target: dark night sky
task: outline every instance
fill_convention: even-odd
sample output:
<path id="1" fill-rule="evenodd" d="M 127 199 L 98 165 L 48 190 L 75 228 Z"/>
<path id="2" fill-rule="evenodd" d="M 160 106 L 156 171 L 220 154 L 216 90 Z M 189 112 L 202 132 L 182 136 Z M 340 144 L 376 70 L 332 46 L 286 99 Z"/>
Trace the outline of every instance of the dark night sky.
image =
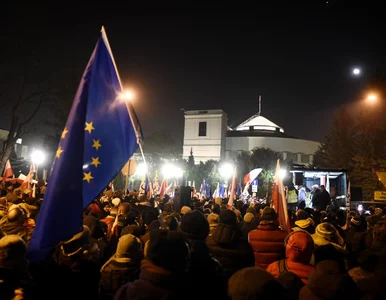
<path id="1" fill-rule="evenodd" d="M 1 43 L 0 68 L 0 103 L 14 101 L 18 92 L 22 75 L 27 65 L 30 72 L 29 87 L 32 91 L 35 84 L 49 78 L 52 85 L 66 85 L 70 88 L 69 99 L 73 97 L 81 76 L 97 40 L 101 25 L 105 26 L 123 83 L 138 90 L 138 98 L 134 104 L 146 138 L 155 130 L 168 130 L 182 145 L 183 127 L 183 115 L 180 109 L 223 109 L 228 115 L 230 125 L 234 127 L 258 111 L 258 94 L 263 96 L 262 115 L 283 127 L 287 133 L 298 137 L 322 141 L 334 111 L 340 105 L 353 103 L 359 99 L 368 78 L 378 68 L 384 69 L 386 48 L 384 41 L 385 22 L 380 14 L 383 10 L 373 4 L 377 1 L 331 1 L 329 6 L 323 1 L 304 1 L 258 1 L 264 3 L 249 7 L 232 3 L 231 5 L 175 7 L 181 9 L 179 13 L 172 13 L 170 7 L 157 8 L 148 3 L 146 7 L 137 7 L 129 2 L 125 4 L 114 4 L 110 1 L 101 6 L 94 1 L 91 6 L 84 4 L 59 8 L 40 4 L 6 5 L 0 11 L 0 31 Z M 0 107 L 0 127 L 6 128 L 10 105 Z M 360 66 L 363 71 L 363 77 L 355 78 L 349 73 L 353 66 Z"/>

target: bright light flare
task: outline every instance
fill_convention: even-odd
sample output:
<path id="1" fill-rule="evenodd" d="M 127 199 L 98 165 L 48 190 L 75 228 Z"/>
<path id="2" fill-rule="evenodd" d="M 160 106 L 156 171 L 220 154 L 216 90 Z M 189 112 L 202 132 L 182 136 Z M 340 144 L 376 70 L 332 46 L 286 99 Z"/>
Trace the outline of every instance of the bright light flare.
<path id="1" fill-rule="evenodd" d="M 167 164 L 165 165 L 164 165 L 162 169 L 162 173 L 165 178 L 181 178 L 183 175 L 183 171 L 178 167 L 173 165 Z"/>
<path id="2" fill-rule="evenodd" d="M 134 99 L 135 97 L 135 95 L 133 91 L 132 90 L 129 90 L 122 92 L 120 96 L 120 99 L 124 100 L 128 100 L 130 101 Z"/>
<path id="3" fill-rule="evenodd" d="M 39 150 L 35 150 L 31 155 L 31 159 L 33 163 L 38 164 L 40 164 L 44 162 L 46 157 L 45 153 L 43 151 Z"/>
<path id="4" fill-rule="evenodd" d="M 282 181 L 287 175 L 287 170 L 284 169 L 280 169 L 279 172 L 279 176 Z"/>
<path id="5" fill-rule="evenodd" d="M 145 163 L 141 163 L 137 165 L 135 175 L 142 176 L 146 175 L 147 173 L 147 165 Z"/>
<path id="6" fill-rule="evenodd" d="M 226 179 L 230 179 L 228 178 L 232 177 L 234 169 L 233 165 L 229 163 L 224 163 L 224 164 L 220 166 L 219 171 L 220 175 Z"/>
<path id="7" fill-rule="evenodd" d="M 371 102 L 375 102 L 377 99 L 377 95 L 375 94 L 370 94 L 369 96 L 368 94 L 367 100 Z"/>
<path id="8" fill-rule="evenodd" d="M 360 75 L 361 71 L 359 68 L 354 68 L 352 71 L 353 74 L 356 75 Z"/>

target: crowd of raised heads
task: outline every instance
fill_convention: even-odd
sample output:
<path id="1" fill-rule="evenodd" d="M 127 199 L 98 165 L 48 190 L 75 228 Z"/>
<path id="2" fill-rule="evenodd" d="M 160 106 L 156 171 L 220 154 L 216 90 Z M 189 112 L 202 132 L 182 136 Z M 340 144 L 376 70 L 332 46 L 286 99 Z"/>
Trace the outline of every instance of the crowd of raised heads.
<path id="1" fill-rule="evenodd" d="M 372 206 L 367 212 L 335 210 L 328 206 L 323 210 L 307 208 L 288 210 L 292 229 L 285 232 L 279 227 L 277 212 L 267 203 L 235 201 L 233 205 L 228 205 L 228 199 L 193 199 L 182 207 L 176 200 L 167 198 L 144 200 L 133 192 L 125 196 L 119 191 L 106 190 L 85 209 L 83 215 L 83 227 L 79 228 L 79 232 L 58 243 L 44 262 L 34 264 L 28 261 L 27 252 L 28 244 L 38 218 L 45 187 L 37 188 L 35 199 L 11 186 L 1 186 L 0 191 L 0 299 L 131 299 L 297 299 L 386 299 L 386 211 Z"/>

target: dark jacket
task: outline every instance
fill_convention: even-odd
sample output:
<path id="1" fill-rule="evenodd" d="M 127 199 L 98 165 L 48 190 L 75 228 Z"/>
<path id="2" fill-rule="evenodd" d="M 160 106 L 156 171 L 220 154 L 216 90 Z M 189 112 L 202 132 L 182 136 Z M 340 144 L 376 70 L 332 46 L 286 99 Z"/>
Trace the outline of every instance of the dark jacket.
<path id="1" fill-rule="evenodd" d="M 310 275 L 307 286 L 303 287 L 300 291 L 299 300 L 330 299 L 348 299 L 352 300 L 361 298 L 361 294 L 357 288 L 354 282 L 341 266 L 335 261 L 326 260 L 321 262 L 315 267 L 315 271 Z"/>
<path id="2" fill-rule="evenodd" d="M 141 270 L 139 279 L 124 285 L 119 289 L 115 295 L 114 300 L 124 300 L 128 299 L 133 300 L 151 300 L 155 299 L 160 300 L 185 299 L 185 295 L 189 295 L 189 289 L 185 287 L 188 284 L 186 278 L 180 274 L 175 274 L 153 264 L 147 260 L 143 260 L 141 266 Z"/>
<path id="3" fill-rule="evenodd" d="M 241 231 L 235 226 L 227 225 L 220 223 L 217 228 L 214 234 L 206 239 L 207 244 L 215 258 L 220 262 L 224 269 L 225 275 L 228 279 L 236 271 L 246 267 L 253 266 L 253 253 L 250 245 L 246 242 L 241 240 Z"/>

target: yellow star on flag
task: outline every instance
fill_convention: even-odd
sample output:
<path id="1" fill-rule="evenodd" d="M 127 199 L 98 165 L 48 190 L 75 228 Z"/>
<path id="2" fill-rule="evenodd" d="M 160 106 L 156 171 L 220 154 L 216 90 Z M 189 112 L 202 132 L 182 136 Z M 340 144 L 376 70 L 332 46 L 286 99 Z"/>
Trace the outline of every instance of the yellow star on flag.
<path id="1" fill-rule="evenodd" d="M 84 177 L 83 180 L 86 180 L 89 184 L 90 182 L 94 177 L 91 176 L 91 172 L 87 173 L 84 173 Z"/>
<path id="2" fill-rule="evenodd" d="M 99 164 L 101 164 L 100 160 L 99 162 L 99 157 L 94 158 L 93 156 L 92 158 L 92 163 L 91 164 L 93 165 L 97 168 Z"/>
<path id="3" fill-rule="evenodd" d="M 65 139 L 65 137 L 68 132 L 69 131 L 65 128 L 62 133 L 61 138 L 64 139 Z"/>
<path id="4" fill-rule="evenodd" d="M 86 124 L 85 131 L 88 131 L 91 135 L 92 130 L 96 129 L 93 127 L 93 122 L 87 123 L 89 122 L 85 122 Z"/>
<path id="5" fill-rule="evenodd" d="M 64 152 L 63 148 L 62 150 L 60 146 L 56 152 L 56 158 L 60 158 L 61 153 Z"/>
<path id="6" fill-rule="evenodd" d="M 100 139 L 96 140 L 93 139 L 93 143 L 92 147 L 96 148 L 96 150 L 100 149 L 98 148 L 103 146 L 100 144 Z"/>

